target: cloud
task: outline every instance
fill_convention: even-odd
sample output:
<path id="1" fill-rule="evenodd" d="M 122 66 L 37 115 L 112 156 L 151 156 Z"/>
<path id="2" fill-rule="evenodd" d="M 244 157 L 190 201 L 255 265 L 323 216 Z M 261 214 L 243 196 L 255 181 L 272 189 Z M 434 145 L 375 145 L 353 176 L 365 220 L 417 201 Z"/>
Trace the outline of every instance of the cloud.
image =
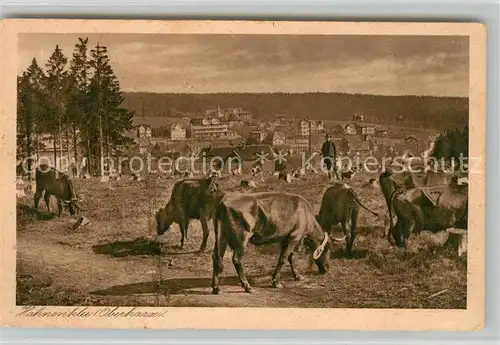
<path id="1" fill-rule="evenodd" d="M 332 36 L 257 35 L 98 35 L 89 35 L 89 47 L 99 43 L 107 46 L 111 62 L 124 90 L 135 91 L 174 92 L 332 92 L 466 96 L 468 92 L 468 77 L 469 65 L 467 37 L 423 36 Z M 65 54 L 70 56 L 78 35 L 45 35 L 33 34 L 20 37 L 20 71 L 27 67 L 33 56 L 44 63 L 57 43 L 61 45 Z"/>

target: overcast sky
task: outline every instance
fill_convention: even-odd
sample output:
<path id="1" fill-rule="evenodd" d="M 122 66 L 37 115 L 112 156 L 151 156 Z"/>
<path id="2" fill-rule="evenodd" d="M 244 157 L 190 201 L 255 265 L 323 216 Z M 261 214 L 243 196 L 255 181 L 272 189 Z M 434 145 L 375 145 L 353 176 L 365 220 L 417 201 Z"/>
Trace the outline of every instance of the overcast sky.
<path id="1" fill-rule="evenodd" d="M 20 58 L 18 68 L 19 73 L 26 68 L 34 56 L 42 66 L 58 43 L 70 59 L 78 37 L 89 37 L 89 46 L 94 46 L 98 43 L 107 46 L 112 66 L 124 91 L 172 92 L 178 93 L 249 92 L 337 92 L 394 95 L 468 96 L 468 37 L 422 36 L 332 36 L 252 35 L 158 35 L 104 34 L 100 35 L 36 34 L 24 34 L 19 36 Z"/>

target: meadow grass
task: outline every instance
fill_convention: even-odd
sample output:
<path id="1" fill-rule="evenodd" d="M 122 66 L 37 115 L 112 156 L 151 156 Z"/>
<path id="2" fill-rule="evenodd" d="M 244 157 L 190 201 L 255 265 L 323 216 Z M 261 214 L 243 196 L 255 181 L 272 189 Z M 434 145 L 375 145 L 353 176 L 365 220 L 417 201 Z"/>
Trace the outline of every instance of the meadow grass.
<path id="1" fill-rule="evenodd" d="M 393 248 L 382 236 L 385 212 L 385 205 L 379 187 L 362 187 L 373 175 L 364 173 L 355 175 L 349 183 L 365 205 L 379 214 L 377 218 L 363 210 L 360 211 L 353 258 L 347 258 L 342 247 L 332 254 L 328 274 L 321 276 L 303 252 L 298 253 L 298 267 L 307 278 L 304 282 L 292 281 L 289 265 L 283 267 L 284 290 L 270 289 L 270 275 L 276 265 L 279 250 L 277 246 L 249 247 L 245 255 L 244 264 L 249 279 L 259 292 L 258 297 L 243 293 L 236 279 L 229 252 L 225 258 L 225 268 L 222 289 L 230 289 L 238 292 L 214 297 L 209 293 L 212 270 L 211 251 L 214 233 L 210 234 L 207 252 L 196 253 L 201 241 L 201 227 L 198 221 L 191 221 L 186 247 L 181 250 L 174 247 L 180 243 L 179 229 L 175 224 L 160 239 L 159 248 L 155 247 L 155 227 L 154 212 L 160 207 L 164 207 L 169 197 L 174 180 L 151 175 L 145 182 L 125 180 L 102 183 L 95 179 L 76 181 L 77 191 L 85 197 L 82 203 L 84 214 L 92 222 L 87 227 L 71 230 L 72 220 L 66 212 L 62 218 L 38 220 L 32 211 L 33 202 L 32 194 L 18 200 L 17 225 L 18 250 L 17 255 L 17 303 L 25 305 L 156 305 L 187 306 L 236 306 L 370 308 L 466 308 L 467 292 L 467 258 L 457 258 L 456 251 L 447 246 L 438 246 L 426 236 L 411 236 L 408 250 Z M 324 192 L 331 184 L 324 174 L 310 174 L 289 183 L 267 175 L 264 180 L 256 179 L 257 187 L 249 191 L 239 186 L 240 180 L 250 176 L 221 178 L 219 182 L 224 190 L 245 192 L 278 190 L 300 194 L 310 201 L 317 213 Z M 157 277 L 158 259 L 162 268 L 161 291 L 156 291 L 154 282 Z M 432 295 L 447 290 L 438 296 Z M 45 208 L 41 200 L 40 208 Z"/>

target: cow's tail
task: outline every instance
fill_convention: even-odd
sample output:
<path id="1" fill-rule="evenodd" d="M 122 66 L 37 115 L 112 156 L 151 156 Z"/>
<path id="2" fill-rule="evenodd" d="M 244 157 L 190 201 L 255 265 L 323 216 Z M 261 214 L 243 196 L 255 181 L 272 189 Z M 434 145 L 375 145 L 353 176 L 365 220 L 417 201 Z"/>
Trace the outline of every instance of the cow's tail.
<path id="1" fill-rule="evenodd" d="M 357 204 L 361 206 L 363 208 L 371 213 L 375 216 L 376 216 L 380 215 L 376 212 L 370 209 L 364 205 L 363 204 L 359 199 L 355 193 L 351 190 L 352 195 Z"/>
<path id="2" fill-rule="evenodd" d="M 266 237 L 259 233 L 254 233 L 250 238 L 248 242 L 256 246 L 257 246 L 276 243 L 281 241 L 283 238 L 283 236 L 276 233 L 270 236 Z"/>

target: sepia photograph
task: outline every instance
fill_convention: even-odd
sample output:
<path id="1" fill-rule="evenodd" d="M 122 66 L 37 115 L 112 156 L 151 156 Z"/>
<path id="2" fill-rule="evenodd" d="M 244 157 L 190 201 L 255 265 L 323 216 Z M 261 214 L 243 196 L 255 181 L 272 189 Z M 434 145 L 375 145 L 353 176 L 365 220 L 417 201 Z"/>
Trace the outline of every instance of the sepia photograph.
<path id="1" fill-rule="evenodd" d="M 15 197 L 3 189 L 4 204 L 9 203 L 11 229 L 5 226 L 2 250 L 12 245 L 10 268 L 4 260 L 2 271 L 12 270 L 13 316 L 37 319 L 91 317 L 95 324 L 102 318 L 171 318 L 175 309 L 191 310 L 190 318 L 215 309 L 245 310 L 262 309 L 268 315 L 306 310 L 361 310 L 370 311 L 405 312 L 474 311 L 470 327 L 479 328 L 483 320 L 484 260 L 484 32 L 479 24 L 444 24 L 444 28 L 385 23 L 378 32 L 348 23 L 300 27 L 300 23 L 234 25 L 229 22 L 193 22 L 159 25 L 142 22 L 135 33 L 133 23 L 124 20 L 117 26 L 72 25 L 68 31 L 54 21 L 46 29 L 23 31 L 18 24 L 11 51 L 2 54 L 13 56 L 7 77 L 12 92 L 5 95 L 2 103 L 12 103 L 6 115 L 7 147 L 15 164 Z M 6 163 L 1 169 L 14 177 L 14 167 Z M 383 324 L 365 313 L 365 323 Z M 451 318 L 440 326 L 453 329 Z M 328 319 L 317 324 L 327 328 Z M 57 313 L 57 307 L 71 307 Z"/>

